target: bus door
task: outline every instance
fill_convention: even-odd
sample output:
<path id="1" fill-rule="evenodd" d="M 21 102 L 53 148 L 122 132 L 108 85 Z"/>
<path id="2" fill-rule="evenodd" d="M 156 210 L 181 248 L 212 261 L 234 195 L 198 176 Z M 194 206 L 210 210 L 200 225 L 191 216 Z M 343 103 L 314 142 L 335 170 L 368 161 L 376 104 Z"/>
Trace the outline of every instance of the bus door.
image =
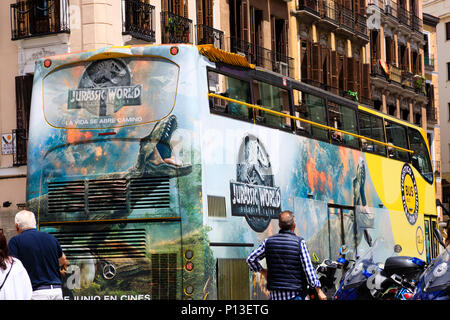
<path id="1" fill-rule="evenodd" d="M 425 236 L 424 234 L 425 239 L 426 257 L 427 263 L 430 263 L 432 259 L 438 256 L 439 252 L 439 245 L 433 234 L 433 229 L 436 228 L 438 229 L 438 223 L 437 216 L 429 215 L 424 215 L 424 220 Z"/>
<path id="2" fill-rule="evenodd" d="M 341 246 L 345 245 L 349 254 L 356 255 L 356 228 L 355 211 L 354 207 L 332 204 L 328 204 L 328 239 L 329 259 L 335 260 L 339 258 Z"/>
<path id="3" fill-rule="evenodd" d="M 154 300 L 181 299 L 181 290 L 179 285 L 182 281 L 181 254 L 181 225 L 179 220 L 162 219 L 131 219 L 118 222 L 109 222 L 95 221 L 72 223 L 60 225 L 48 224 L 41 225 L 41 230 L 51 233 L 58 239 L 69 262 L 67 273 L 63 278 L 63 293 L 65 299 L 84 300 Z"/>

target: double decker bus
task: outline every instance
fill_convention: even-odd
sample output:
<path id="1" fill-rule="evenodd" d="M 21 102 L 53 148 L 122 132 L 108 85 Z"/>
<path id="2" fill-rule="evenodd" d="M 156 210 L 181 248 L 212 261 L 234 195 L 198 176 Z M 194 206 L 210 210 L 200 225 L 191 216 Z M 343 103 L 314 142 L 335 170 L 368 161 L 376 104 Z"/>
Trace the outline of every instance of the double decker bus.
<path id="1" fill-rule="evenodd" d="M 302 82 L 252 66 L 241 56 L 206 45 L 151 45 L 114 47 L 49 57 L 37 60 L 33 85 L 28 152 L 27 207 L 37 215 L 39 229 L 57 236 L 69 261 L 63 292 L 66 299 L 130 300 L 135 299 L 268 299 L 265 281 L 259 274 L 250 274 L 245 258 L 262 240 L 278 231 L 278 214 L 285 210 L 294 211 L 298 234 L 306 239 L 309 249 L 322 259 L 338 257 L 340 245 L 346 245 L 350 254 L 357 255 L 368 247 L 362 239 L 363 230 L 368 229 L 373 238 L 383 237 L 390 247 L 385 250 L 389 256 L 394 245 L 401 245 L 403 254 L 430 260 L 438 253 L 429 231 L 437 222 L 434 178 L 425 134 L 422 129 Z"/>

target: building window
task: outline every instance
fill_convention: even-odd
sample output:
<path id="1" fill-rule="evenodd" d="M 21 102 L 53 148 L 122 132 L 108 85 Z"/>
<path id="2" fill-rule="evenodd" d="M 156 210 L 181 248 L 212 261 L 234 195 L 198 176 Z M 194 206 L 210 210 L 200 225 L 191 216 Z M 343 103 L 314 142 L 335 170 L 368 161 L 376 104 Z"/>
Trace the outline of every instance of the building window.
<path id="1" fill-rule="evenodd" d="M 448 104 L 448 121 L 450 121 L 450 101 Z"/>
<path id="2" fill-rule="evenodd" d="M 448 22 L 445 24 L 446 28 L 446 40 L 450 40 L 450 22 Z"/>
<path id="3" fill-rule="evenodd" d="M 447 77 L 447 81 L 450 81 L 450 62 L 447 62 L 447 74 L 448 72 Z"/>

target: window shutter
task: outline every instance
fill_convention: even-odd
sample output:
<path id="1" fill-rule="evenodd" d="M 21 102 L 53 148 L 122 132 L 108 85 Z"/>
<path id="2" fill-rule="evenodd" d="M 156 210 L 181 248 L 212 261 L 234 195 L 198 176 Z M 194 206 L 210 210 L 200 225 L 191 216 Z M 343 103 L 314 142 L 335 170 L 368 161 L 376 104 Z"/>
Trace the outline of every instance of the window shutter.
<path id="1" fill-rule="evenodd" d="M 354 59 L 351 57 L 346 57 L 347 69 L 347 90 L 355 91 L 354 84 L 354 72 L 357 70 L 354 70 Z"/>
<path id="2" fill-rule="evenodd" d="M 240 11 L 241 19 L 241 25 L 242 29 L 241 30 L 241 40 L 248 42 L 248 36 L 249 38 L 248 31 L 249 26 L 248 15 L 248 4 L 247 0 L 242 0 L 241 5 L 241 13 Z"/>
<path id="3" fill-rule="evenodd" d="M 338 63 L 339 63 L 337 51 L 333 50 L 335 51 L 331 51 L 331 84 L 332 92 L 338 94 L 338 90 L 337 90 L 339 86 L 338 79 L 339 76 L 338 71 L 339 73 Z"/>
<path id="4" fill-rule="evenodd" d="M 312 80 L 317 84 L 323 83 L 322 82 L 322 75 L 321 60 L 322 62 L 321 55 L 321 47 L 319 43 L 313 43 L 312 46 Z"/>
<path id="5" fill-rule="evenodd" d="M 370 91 L 370 64 L 363 64 L 362 77 L 362 96 L 370 100 L 371 96 Z"/>
<path id="6" fill-rule="evenodd" d="M 19 76 L 15 78 L 16 100 L 16 125 L 17 129 L 24 129 L 28 132 L 29 119 L 31 102 L 31 98 L 33 82 L 33 75 L 28 74 L 24 76 Z"/>
<path id="7" fill-rule="evenodd" d="M 202 25 L 204 24 L 203 17 L 204 8 L 203 7 L 203 0 L 198 0 L 196 1 L 197 11 L 197 25 Z"/>
<path id="8" fill-rule="evenodd" d="M 321 60 L 322 76 L 321 81 L 323 85 L 330 86 L 331 84 L 331 68 L 330 53 L 330 49 L 325 46 L 321 46 Z"/>
<path id="9" fill-rule="evenodd" d="M 213 27 L 213 0 L 206 0 L 205 2 L 205 6 L 204 10 L 206 14 L 206 22 L 203 23 L 209 26 L 212 27 Z"/>
<path id="10" fill-rule="evenodd" d="M 311 79 L 311 42 L 307 39 L 300 39 L 300 62 L 301 80 L 305 82 L 309 82 Z"/>

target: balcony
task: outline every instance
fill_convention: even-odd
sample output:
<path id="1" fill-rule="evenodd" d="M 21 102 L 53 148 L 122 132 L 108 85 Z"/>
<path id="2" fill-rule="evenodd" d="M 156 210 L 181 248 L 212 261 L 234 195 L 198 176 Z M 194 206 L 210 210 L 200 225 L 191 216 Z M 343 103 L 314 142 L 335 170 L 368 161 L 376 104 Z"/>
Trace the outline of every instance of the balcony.
<path id="1" fill-rule="evenodd" d="M 402 70 L 394 65 L 390 63 L 389 68 L 389 80 L 391 81 L 395 81 L 396 83 L 401 84 L 402 82 Z"/>
<path id="2" fill-rule="evenodd" d="M 384 80 L 388 80 L 386 78 L 386 74 L 382 67 L 380 63 L 380 59 L 378 58 L 372 58 L 371 61 L 372 61 L 371 66 L 371 74 L 372 76 L 380 78 Z"/>
<path id="3" fill-rule="evenodd" d="M 421 34 L 422 34 L 423 24 L 423 20 L 416 16 L 414 15 L 416 14 L 411 13 L 411 17 L 410 19 L 413 31 L 417 32 Z"/>
<path id="4" fill-rule="evenodd" d="M 192 20 L 177 15 L 171 12 L 164 11 L 166 12 L 161 12 L 161 17 L 162 43 L 166 44 L 169 43 L 193 43 L 192 36 Z"/>
<path id="5" fill-rule="evenodd" d="M 297 11 L 308 11 L 318 16 L 319 14 L 319 9 L 318 0 L 299 0 L 297 6 Z"/>
<path id="6" fill-rule="evenodd" d="M 339 7 L 338 3 L 332 0 L 324 0 L 320 2 L 319 11 L 321 19 L 321 24 L 327 26 L 332 30 L 338 27 L 339 25 Z"/>
<path id="7" fill-rule="evenodd" d="M 294 59 L 285 55 L 279 53 L 256 45 L 251 43 L 231 36 L 230 41 L 231 48 L 230 49 L 231 52 L 240 54 L 246 57 L 249 63 L 255 64 L 256 66 L 261 67 L 287 76 L 294 77 Z"/>
<path id="8" fill-rule="evenodd" d="M 155 7 L 147 3 L 142 2 L 139 0 L 122 0 L 122 35 L 130 35 L 135 38 L 150 42 L 155 42 L 155 30 L 154 26 L 155 16 Z"/>
<path id="9" fill-rule="evenodd" d="M 69 17 L 68 0 L 27 0 L 11 4 L 10 7 L 11 31 L 11 40 L 17 40 L 60 33 L 69 33 Z"/>
<path id="10" fill-rule="evenodd" d="M 293 11 L 293 14 L 298 17 L 301 21 L 307 24 L 320 20 L 320 18 L 318 0 L 298 0 L 297 6 L 295 11 Z"/>
<path id="11" fill-rule="evenodd" d="M 339 19 L 340 28 L 337 30 L 340 31 L 340 32 L 350 36 L 354 34 L 354 26 L 355 24 L 353 12 L 352 10 L 345 7 L 341 7 L 340 10 L 340 21 Z"/>
<path id="12" fill-rule="evenodd" d="M 400 23 L 406 26 L 411 27 L 411 21 L 409 12 L 404 8 L 399 5 L 401 4 L 398 4 L 397 11 L 398 15 L 398 19 Z"/>
<path id="13" fill-rule="evenodd" d="M 435 61 L 434 56 L 425 56 L 424 59 L 425 70 L 429 70 L 433 71 L 434 69 Z"/>
<path id="14" fill-rule="evenodd" d="M 205 25 L 197 25 L 197 44 L 201 45 L 204 44 L 213 44 L 216 48 L 223 49 L 224 42 L 224 32 L 213 28 L 209 26 Z"/>
<path id="15" fill-rule="evenodd" d="M 403 86 L 409 89 L 413 89 L 413 75 L 411 72 L 403 70 L 402 73 L 402 80 L 401 82 L 402 86 Z"/>
<path id="16" fill-rule="evenodd" d="M 357 36 L 367 41 L 368 43 L 369 39 L 369 38 L 367 26 L 367 19 L 365 16 L 358 14 L 356 16 L 355 30 Z"/>

